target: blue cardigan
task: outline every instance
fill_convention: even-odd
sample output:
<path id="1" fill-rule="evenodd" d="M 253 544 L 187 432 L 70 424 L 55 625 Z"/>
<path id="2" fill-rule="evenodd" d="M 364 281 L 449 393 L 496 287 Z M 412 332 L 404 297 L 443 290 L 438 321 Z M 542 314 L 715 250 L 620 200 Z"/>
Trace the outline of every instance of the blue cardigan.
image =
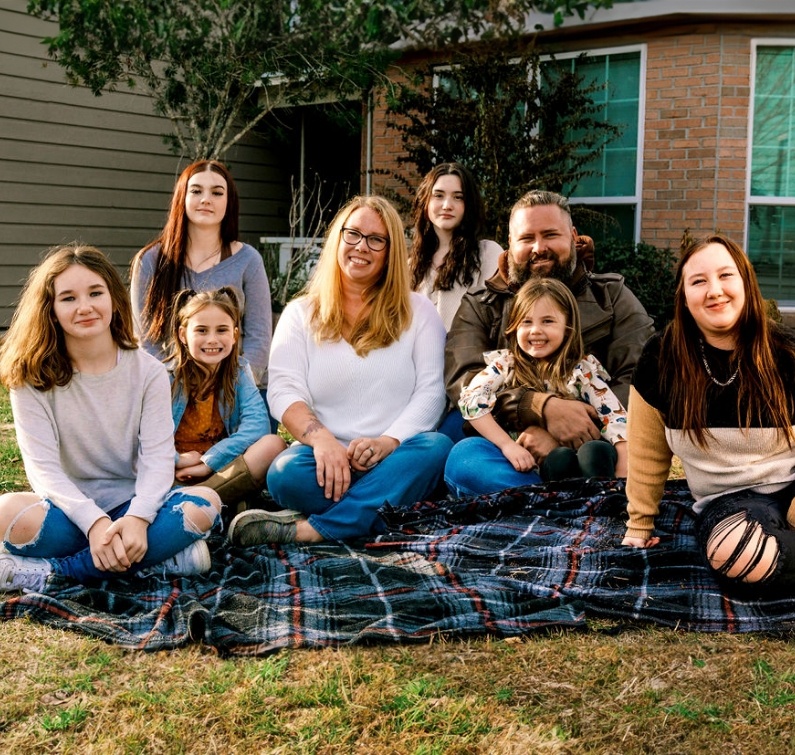
<path id="1" fill-rule="evenodd" d="M 215 472 L 219 470 L 244 452 L 255 442 L 270 432 L 270 419 L 250 366 L 246 360 L 241 358 L 235 393 L 235 404 L 228 413 L 222 399 L 220 408 L 227 436 L 213 446 L 201 457 L 203 462 Z M 175 429 L 179 426 L 187 405 L 187 397 L 181 389 L 178 395 L 172 399 L 172 416 Z M 173 374 L 168 372 L 173 386 Z"/>

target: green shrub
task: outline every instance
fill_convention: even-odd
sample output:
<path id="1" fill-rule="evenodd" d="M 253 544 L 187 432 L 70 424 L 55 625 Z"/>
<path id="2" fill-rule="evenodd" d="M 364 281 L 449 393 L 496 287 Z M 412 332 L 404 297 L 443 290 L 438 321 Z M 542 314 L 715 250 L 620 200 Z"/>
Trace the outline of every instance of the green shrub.
<path id="1" fill-rule="evenodd" d="M 675 252 L 669 249 L 662 249 L 641 242 L 637 244 L 630 242 L 614 240 L 608 240 L 596 245 L 594 271 L 619 273 L 624 276 L 627 285 L 644 306 L 649 315 L 653 318 L 656 330 L 661 330 L 671 320 L 673 315 L 675 286 L 674 273 L 677 258 Z"/>

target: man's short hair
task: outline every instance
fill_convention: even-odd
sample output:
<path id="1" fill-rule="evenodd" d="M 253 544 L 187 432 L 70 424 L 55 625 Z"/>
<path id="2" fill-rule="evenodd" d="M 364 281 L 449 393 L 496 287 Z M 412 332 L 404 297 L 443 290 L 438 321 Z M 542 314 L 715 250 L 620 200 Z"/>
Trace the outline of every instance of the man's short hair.
<path id="1" fill-rule="evenodd" d="M 512 218 L 515 212 L 521 209 L 529 207 L 554 205 L 559 207 L 567 214 L 571 217 L 571 209 L 567 198 L 555 192 L 540 190 L 531 190 L 523 195 L 513 206 L 511 210 L 510 217 Z"/>

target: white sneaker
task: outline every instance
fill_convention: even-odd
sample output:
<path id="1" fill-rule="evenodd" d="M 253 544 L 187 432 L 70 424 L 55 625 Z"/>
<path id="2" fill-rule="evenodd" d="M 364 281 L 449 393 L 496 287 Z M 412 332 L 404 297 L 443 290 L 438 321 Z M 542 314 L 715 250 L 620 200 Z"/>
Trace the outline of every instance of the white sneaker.
<path id="1" fill-rule="evenodd" d="M 52 573 L 52 566 L 48 560 L 41 558 L 22 557 L 3 552 L 0 555 L 0 592 L 12 592 L 16 591 L 35 592 L 41 592 L 48 576 Z"/>
<path id="2" fill-rule="evenodd" d="M 211 559 L 208 544 L 203 540 L 197 540 L 189 546 L 168 559 L 140 572 L 141 576 L 168 575 L 185 576 L 207 572 L 211 566 Z"/>

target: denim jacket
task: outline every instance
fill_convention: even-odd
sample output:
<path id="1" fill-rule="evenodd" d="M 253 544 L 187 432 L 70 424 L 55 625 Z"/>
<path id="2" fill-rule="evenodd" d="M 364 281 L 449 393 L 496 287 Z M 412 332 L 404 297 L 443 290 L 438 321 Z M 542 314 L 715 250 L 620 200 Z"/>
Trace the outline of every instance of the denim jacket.
<path id="1" fill-rule="evenodd" d="M 224 467 L 262 437 L 270 432 L 270 420 L 264 402 L 255 382 L 251 368 L 247 361 L 241 357 L 235 392 L 235 402 L 230 413 L 222 400 L 220 408 L 227 436 L 209 449 L 202 457 L 202 461 L 215 472 Z M 172 417 L 176 429 L 184 414 L 188 400 L 183 390 L 172 401 Z M 173 373 L 168 372 L 173 385 Z"/>

